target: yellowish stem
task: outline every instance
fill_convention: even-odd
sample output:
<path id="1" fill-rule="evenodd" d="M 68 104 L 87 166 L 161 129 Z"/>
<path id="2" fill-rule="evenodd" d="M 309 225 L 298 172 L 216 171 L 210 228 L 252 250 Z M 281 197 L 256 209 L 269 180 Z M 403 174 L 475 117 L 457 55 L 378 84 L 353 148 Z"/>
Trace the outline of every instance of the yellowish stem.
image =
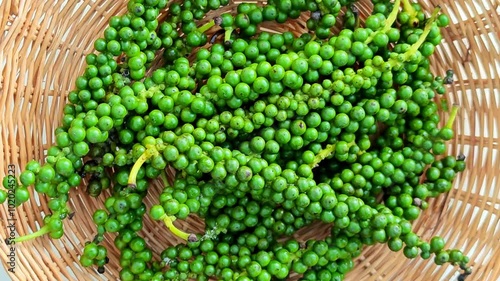
<path id="1" fill-rule="evenodd" d="M 160 92 L 164 89 L 164 85 L 157 85 L 145 90 L 144 90 L 138 94 L 138 97 L 142 99 L 148 99 L 152 98 L 154 94 Z"/>
<path id="2" fill-rule="evenodd" d="M 325 149 L 322 149 L 315 157 L 315 158 L 314 162 L 310 164 L 310 167 L 314 168 L 318 166 L 321 161 L 322 161 L 333 153 L 335 149 L 336 145 L 334 144 L 328 144 Z"/>
<path id="3" fill-rule="evenodd" d="M 393 23 L 396 21 L 398 13 L 399 13 L 399 9 L 401 1 L 402 0 L 395 0 L 393 9 L 389 15 L 386 21 L 386 23 L 383 29 L 379 31 L 379 32 L 384 33 L 388 32 L 392 27 Z M 374 38 L 375 36 L 378 32 L 372 32 L 370 36 L 365 42 L 365 44 L 369 44 Z"/>
<path id="4" fill-rule="evenodd" d="M 155 147 L 150 147 L 146 149 L 146 150 L 139 158 L 134 164 L 130 172 L 128 180 L 128 185 L 131 187 L 136 187 L 136 185 L 137 175 L 142 165 L 149 159 L 153 156 L 158 154 L 158 152 Z"/>
<path id="5" fill-rule="evenodd" d="M 226 29 L 225 33 L 224 42 L 227 42 L 231 40 L 231 37 L 233 30 L 232 28 L 227 28 L 229 29 Z"/>
<path id="6" fill-rule="evenodd" d="M 169 185 L 169 184 L 166 172 L 164 171 L 166 170 L 163 170 L 160 175 L 161 178 L 163 183 L 164 187 L 168 187 Z"/>
<path id="7" fill-rule="evenodd" d="M 168 229 L 175 235 L 180 238 L 186 241 L 188 241 L 190 238 L 191 234 L 189 234 L 177 228 L 173 223 L 176 217 L 166 216 L 165 217 L 163 220 Z"/>
<path id="8" fill-rule="evenodd" d="M 15 238 L 11 240 L 15 242 L 15 243 L 19 243 L 25 241 L 31 240 L 44 235 L 50 232 L 50 229 L 48 225 L 47 225 L 45 226 L 44 226 L 37 231 L 33 233 Z"/>
<path id="9" fill-rule="evenodd" d="M 201 33 L 203 33 L 210 29 L 211 27 L 215 26 L 215 20 L 212 20 L 207 23 L 199 27 L 197 30 L 198 31 Z"/>
<path id="10" fill-rule="evenodd" d="M 334 153 L 336 146 L 336 144 L 328 144 L 325 149 L 322 149 L 315 157 L 314 162 L 310 164 L 310 167 L 313 168 L 318 167 L 320 162 L 322 161 Z M 349 142 L 351 143 L 348 143 L 349 148 L 354 145 L 354 142 Z M 360 155 L 358 154 L 363 153 L 361 152 L 357 154 Z"/>
<path id="11" fill-rule="evenodd" d="M 402 0 L 403 2 L 403 10 L 411 16 L 409 17 L 414 17 L 416 14 L 417 13 L 413 6 L 412 7 L 411 0 Z"/>
<path id="12" fill-rule="evenodd" d="M 356 17 L 355 24 L 355 28 L 359 28 L 360 24 L 360 17 L 358 14 Z"/>
<path id="13" fill-rule="evenodd" d="M 425 42 L 426 38 L 430 32 L 433 24 L 437 18 L 438 15 L 441 8 L 439 6 L 434 9 L 434 10 L 431 16 L 428 20 L 425 26 L 422 34 L 417 42 L 412 45 L 408 51 L 404 53 L 405 59 L 407 59 L 417 51 L 424 42 Z"/>
<path id="14" fill-rule="evenodd" d="M 458 113 L 460 107 L 457 105 L 453 105 L 450 116 L 444 128 L 451 129 Z"/>

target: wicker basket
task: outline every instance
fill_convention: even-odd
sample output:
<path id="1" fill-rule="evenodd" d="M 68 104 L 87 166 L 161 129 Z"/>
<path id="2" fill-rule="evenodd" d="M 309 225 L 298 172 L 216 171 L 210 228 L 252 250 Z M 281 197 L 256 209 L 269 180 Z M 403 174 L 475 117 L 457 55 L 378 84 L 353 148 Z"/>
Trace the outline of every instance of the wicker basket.
<path id="1" fill-rule="evenodd" d="M 439 4 L 452 19 L 450 26 L 444 31 L 444 41 L 433 57 L 433 71 L 443 74 L 450 68 L 455 70 L 456 82 L 449 87 L 448 102 L 462 105 L 456 127 L 457 135 L 449 144 L 449 153 L 454 154 L 464 153 L 469 158 L 467 170 L 454 183 L 454 189 L 448 194 L 430 202 L 430 207 L 414 225 L 417 233 L 428 239 L 434 235 L 443 235 L 448 242 L 447 246 L 459 248 L 471 257 L 471 264 L 475 269 L 469 280 L 500 280 L 500 268 L 497 263 L 500 258 L 500 187 L 497 177 L 500 173 L 499 138 L 500 115 L 498 110 L 500 97 L 500 9 L 497 0 L 472 1 L 462 0 L 427 0 L 422 3 L 427 12 Z M 18 175 L 28 160 L 44 158 L 44 152 L 54 140 L 53 131 L 60 121 L 67 94 L 84 67 L 84 56 L 93 51 L 93 41 L 101 35 L 110 16 L 126 12 L 126 1 L 70 1 L 0 0 L 0 24 L 3 28 L 0 45 L 0 177 L 11 170 Z M 104 275 L 97 274 L 94 269 L 84 269 L 77 261 L 84 242 L 92 239 L 95 232 L 91 217 L 92 210 L 103 205 L 103 199 L 88 198 L 81 189 L 74 191 L 70 204 L 77 213 L 72 220 L 66 220 L 64 225 L 66 236 L 56 241 L 46 237 L 15 245 L 15 273 L 10 273 L 13 280 L 118 280 L 117 252 L 112 245 L 112 237 L 104 242 L 110 246 L 110 262 Z M 384 245 L 366 248 L 353 271 L 347 275 L 347 280 L 454 280 L 458 274 L 452 266 L 434 266 L 431 260 L 407 260 L 402 253 L 393 253 Z M 48 209 L 44 198 L 33 198 L 15 211 L 15 227 L 19 235 L 35 231 Z M 161 249 L 170 244 L 180 242 L 161 226 L 146 219 L 143 233 L 153 249 Z M 0 208 L 0 236 L 4 238 L 9 235 L 9 214 L 6 205 Z M 10 248 L 3 241 L 0 245 L 3 266 L 8 268 Z M 327 232 L 326 226 L 299 234 L 303 240 Z M 357 5 L 365 16 L 370 10 L 369 1 L 362 1 Z M 192 218 L 184 228 L 202 228 L 202 222 Z M 300 20 L 287 28 L 301 29 Z M 150 200 L 159 195 L 152 192 Z M 268 26 L 275 30 L 285 28 Z"/>

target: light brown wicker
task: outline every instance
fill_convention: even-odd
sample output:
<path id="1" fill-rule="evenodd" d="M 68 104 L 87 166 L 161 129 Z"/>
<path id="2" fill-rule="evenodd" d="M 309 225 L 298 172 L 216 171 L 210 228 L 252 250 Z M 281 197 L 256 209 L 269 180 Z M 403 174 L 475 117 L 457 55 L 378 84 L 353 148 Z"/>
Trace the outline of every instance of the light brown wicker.
<path id="1" fill-rule="evenodd" d="M 427 11 L 439 4 L 452 19 L 450 26 L 445 30 L 443 43 L 433 57 L 432 67 L 435 72 L 443 74 L 450 68 L 455 70 L 456 80 L 449 88 L 448 103 L 458 103 L 462 107 L 456 125 L 457 136 L 450 142 L 449 153 L 456 155 L 462 152 L 467 156 L 468 169 L 454 183 L 454 189 L 448 194 L 430 202 L 430 207 L 415 224 L 416 231 L 427 239 L 434 235 L 442 235 L 448 240 L 447 246 L 459 248 L 469 255 L 474 271 L 468 280 L 500 280 L 500 183 L 499 131 L 500 121 L 499 101 L 500 97 L 500 9 L 498 0 L 471 1 L 465 0 L 427 0 L 422 3 Z M 101 35 L 110 16 L 125 13 L 127 1 L 85 0 L 80 1 L 0 0 L 0 24 L 3 28 L 0 43 L 0 177 L 5 175 L 9 167 L 14 167 L 17 174 L 31 158 L 42 159 L 45 151 L 53 141 L 53 130 L 58 125 L 67 94 L 84 66 L 84 56 L 93 51 L 93 41 Z M 76 212 L 74 219 L 65 221 L 65 237 L 55 241 L 47 237 L 16 245 L 15 273 L 11 273 L 12 280 L 117 280 L 117 252 L 111 249 L 110 262 L 104 275 L 99 275 L 92 269 L 82 268 L 77 261 L 84 242 L 92 239 L 95 232 L 91 218 L 92 210 L 103 204 L 103 200 L 90 198 L 79 189 L 72 194 L 71 206 Z M 450 266 L 436 267 L 432 261 L 419 259 L 408 261 L 402 253 L 393 253 L 384 245 L 366 248 L 355 269 L 347 275 L 347 280 L 454 280 L 458 274 L 457 269 Z M 20 235 L 36 230 L 43 216 L 48 210 L 45 200 L 33 198 L 15 211 L 15 227 Z M 169 244 L 179 242 L 161 226 L 147 219 L 144 232 L 153 249 L 161 249 Z M 6 238 L 9 214 L 6 205 L 0 207 L 0 236 Z M 6 269 L 10 250 L 3 241 L 0 245 L 0 255 Z M 327 232 L 324 226 L 300 234 L 303 239 Z M 365 16 L 370 9 L 370 1 L 362 1 L 357 5 Z M 191 218 L 185 228 L 201 228 L 203 223 Z M 112 246 L 112 240 L 108 236 L 106 243 Z M 300 28 L 300 24 L 294 24 L 292 28 Z M 158 196 L 153 192 L 150 198 Z"/>

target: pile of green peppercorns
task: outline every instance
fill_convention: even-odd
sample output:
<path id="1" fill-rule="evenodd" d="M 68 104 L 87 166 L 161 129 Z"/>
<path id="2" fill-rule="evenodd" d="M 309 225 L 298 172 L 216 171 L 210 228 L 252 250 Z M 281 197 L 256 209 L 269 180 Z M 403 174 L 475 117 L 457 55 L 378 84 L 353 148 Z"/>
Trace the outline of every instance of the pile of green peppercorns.
<path id="1" fill-rule="evenodd" d="M 111 17 L 102 37 L 94 42 L 95 53 L 87 55 L 85 72 L 76 79 L 75 89 L 70 92 L 60 127 L 55 130 L 56 143 L 48 150 L 44 163 L 29 161 L 19 178 L 14 191 L 17 206 L 29 200 L 29 186 L 47 198 L 51 214 L 44 217 L 44 226 L 34 233 L 16 238 L 17 243 L 46 234 L 55 239 L 63 236 L 63 221 L 72 213 L 68 205 L 70 192 L 85 180 L 87 193 L 93 197 L 108 194 L 104 206 L 93 213 L 97 236 L 86 244 L 79 259 L 84 267 L 94 266 L 102 274 L 108 262 L 107 250 L 101 243 L 106 233 L 115 233 L 114 243 L 120 252 L 120 280 L 285 280 L 294 272 L 303 280 L 341 280 L 352 268 L 364 245 L 386 243 L 391 251 L 403 251 L 407 258 L 432 258 L 438 266 L 449 262 L 462 268 L 461 280 L 471 273 L 468 257 L 459 250 L 444 248 L 445 241 L 437 236 L 426 242 L 412 231 L 412 223 L 428 206 L 427 199 L 449 191 L 456 174 L 465 169 L 465 156 L 446 156 L 446 141 L 453 138 L 453 124 L 459 106 L 451 107 L 448 122 L 439 128 L 441 106 L 435 100 L 447 91 L 445 85 L 453 80 L 453 71 L 448 71 L 443 78 L 430 72 L 429 59 L 442 39 L 440 29 L 448 25 L 449 19 L 436 8 L 428 17 L 419 4 L 404 0 L 373 0 L 373 13 L 362 22 L 354 0 L 269 0 L 266 4 L 240 3 L 234 14 L 223 13 L 201 25 L 209 12 L 231 4 L 229 0 L 187 0 L 169 3 L 165 0 L 129 0 L 127 14 Z M 157 261 L 141 234 L 146 213 L 186 242 L 165 248 Z M 259 29 L 265 21 L 284 26 L 304 14 L 308 16 L 305 34 L 263 32 Z M 302 243 L 293 238 L 296 231 L 318 221 L 331 225 L 331 235 Z M 176 219 L 184 219 L 194 214 L 205 220 L 205 233 L 187 233 L 174 225 Z M 163 179 L 164 188 L 155 205 L 147 207 L 144 201 L 152 179 Z M 163 57 L 163 65 L 147 74 L 160 52 Z M 168 167 L 176 169 L 175 177 L 169 185 L 166 173 Z M 6 200 L 8 190 L 0 190 L 0 203 Z M 159 22 L 160 12 L 166 18 Z M 10 187 L 5 177 L 4 187 Z"/>

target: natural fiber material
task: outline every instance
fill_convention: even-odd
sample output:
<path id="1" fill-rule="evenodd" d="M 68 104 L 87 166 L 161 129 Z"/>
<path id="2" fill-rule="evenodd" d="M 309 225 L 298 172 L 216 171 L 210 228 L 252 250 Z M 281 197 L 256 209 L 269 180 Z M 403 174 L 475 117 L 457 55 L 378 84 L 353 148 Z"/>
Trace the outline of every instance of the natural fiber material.
<path id="1" fill-rule="evenodd" d="M 427 12 L 439 4 L 451 19 L 451 24 L 443 33 L 443 43 L 433 56 L 432 67 L 436 74 L 444 75 L 447 69 L 455 70 L 455 81 L 448 89 L 448 104 L 458 103 L 462 108 L 455 124 L 457 135 L 449 144 L 448 152 L 455 156 L 463 152 L 467 157 L 468 169 L 458 177 L 451 192 L 430 202 L 430 207 L 415 224 L 415 230 L 426 239 L 439 234 L 448 241 L 447 247 L 460 249 L 470 256 L 473 273 L 468 280 L 499 280 L 500 268 L 497 264 L 500 259 L 500 186 L 498 178 L 500 174 L 499 140 L 500 60 L 500 9 L 497 0 L 474 1 L 460 0 L 430 0 L 422 3 Z M 76 77 L 83 72 L 85 55 L 93 51 L 93 41 L 101 36 L 109 17 L 126 12 L 126 1 L 87 0 L 79 1 L 0 0 L 0 24 L 3 30 L 0 40 L 0 167 L 1 178 L 13 167 L 17 176 L 30 159 L 43 159 L 45 150 L 54 142 L 53 130 L 59 125 L 68 92 L 73 88 Z M 15 273 L 10 276 L 15 280 L 118 280 L 119 258 L 109 235 L 105 243 L 109 248 L 110 262 L 104 275 L 97 274 L 94 268 L 86 269 L 77 262 L 85 241 L 91 240 L 95 233 L 92 217 L 93 210 L 103 206 L 103 199 L 91 199 L 81 188 L 72 192 L 70 207 L 76 212 L 74 218 L 64 222 L 65 237 L 57 241 L 46 237 L 15 245 Z M 448 265 L 440 267 L 433 264 L 432 260 L 407 260 L 402 252 L 393 253 L 384 244 L 366 248 L 353 271 L 347 274 L 346 280 L 453 280 L 458 274 L 455 268 Z M 46 200 L 32 196 L 31 200 L 15 211 L 15 230 L 21 235 L 36 231 L 48 209 Z M 143 233 L 153 249 L 160 251 L 167 245 L 180 242 L 156 222 L 145 219 Z M 9 235 L 8 221 L 11 217 L 6 203 L 0 209 L 0 235 L 2 239 Z M 316 226 L 300 232 L 303 239 L 320 236 L 328 231 L 328 226 Z M 266 26 L 271 30 L 290 29 L 300 31 L 305 20 L 299 20 L 286 26 Z M 0 254 L 4 266 L 8 268 L 10 248 L 2 242 Z M 357 4 L 364 17 L 371 9 L 368 0 Z M 202 222 L 191 218 L 186 228 L 203 228 Z M 159 188 L 151 188 L 150 200 L 158 196 Z"/>

